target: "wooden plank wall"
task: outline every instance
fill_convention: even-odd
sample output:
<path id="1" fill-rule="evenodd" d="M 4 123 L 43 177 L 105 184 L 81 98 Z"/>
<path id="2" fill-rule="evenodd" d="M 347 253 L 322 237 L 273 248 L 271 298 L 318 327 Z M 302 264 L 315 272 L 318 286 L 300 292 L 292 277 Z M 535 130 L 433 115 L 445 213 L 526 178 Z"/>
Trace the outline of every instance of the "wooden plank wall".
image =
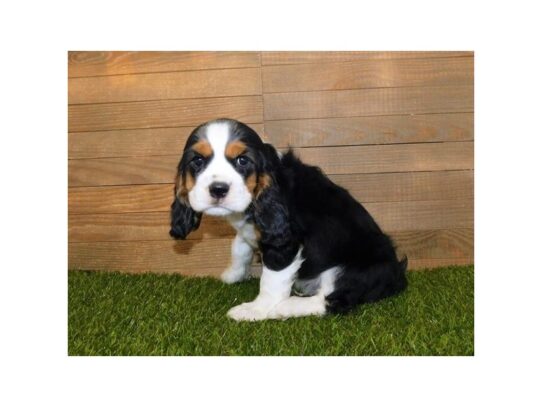
<path id="1" fill-rule="evenodd" d="M 472 52 L 72 52 L 68 53 L 69 80 L 69 163 L 69 268 L 130 271 L 175 272 L 191 275 L 218 275 L 228 263 L 232 229 L 220 219 L 205 217 L 199 230 L 183 242 L 169 239 L 169 213 L 176 165 L 186 139 L 193 127 L 212 118 L 229 117 L 249 123 L 268 141 L 279 147 L 293 146 L 303 159 L 322 168 L 335 182 L 349 189 L 372 213 L 385 231 L 392 235 L 401 251 L 409 255 L 411 269 L 441 265 L 473 263 L 473 67 L 474 57 Z"/>

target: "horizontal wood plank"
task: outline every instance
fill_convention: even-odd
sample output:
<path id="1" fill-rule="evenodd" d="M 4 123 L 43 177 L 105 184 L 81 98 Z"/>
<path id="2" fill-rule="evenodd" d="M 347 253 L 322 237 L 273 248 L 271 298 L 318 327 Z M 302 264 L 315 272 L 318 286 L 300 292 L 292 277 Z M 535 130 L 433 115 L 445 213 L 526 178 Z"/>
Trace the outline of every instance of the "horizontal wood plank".
<path id="1" fill-rule="evenodd" d="M 406 255 L 409 260 L 422 259 L 465 258 L 472 258 L 474 255 L 474 248 L 473 244 L 474 236 L 474 229 L 470 228 L 462 229 L 448 229 L 426 230 L 421 231 L 417 230 L 398 231 L 390 234 L 397 247 L 399 257 Z"/>
<path id="2" fill-rule="evenodd" d="M 319 166 L 327 175 L 338 174 L 379 173 L 385 172 L 459 170 L 473 169 L 473 142 L 457 142 L 452 143 L 403 144 L 397 145 L 369 145 L 365 146 L 301 148 L 294 150 L 306 163 Z M 105 158 L 69 160 L 68 165 L 69 186 L 95 186 L 164 183 L 172 183 L 175 177 L 177 165 L 180 159 L 180 155 L 160 156 Z"/>
<path id="3" fill-rule="evenodd" d="M 126 242 L 103 242 L 81 243 L 69 243 L 68 252 L 69 269 L 91 269 L 111 271 L 151 272 L 174 272 L 189 275 L 200 274 L 199 270 L 216 267 L 226 268 L 230 260 L 231 239 L 211 239 L 205 240 Z"/>
<path id="4" fill-rule="evenodd" d="M 438 172 L 421 172 L 378 174 L 334 175 L 330 176 L 332 181 L 348 189 L 355 199 L 364 203 L 373 202 L 419 201 L 439 199 L 443 200 L 472 199 L 474 194 L 473 187 L 474 178 L 473 171 L 452 171 Z M 69 207 L 70 213 L 107 213 L 148 212 L 169 210 L 169 206 L 173 198 L 173 184 L 162 184 L 158 185 L 138 185 L 69 188 Z"/>
<path id="5" fill-rule="evenodd" d="M 430 86 L 424 87 L 388 88 L 350 90 L 282 93 L 264 94 L 264 114 L 265 120 L 299 119 L 366 116 L 391 115 L 401 114 L 406 115 L 434 113 L 472 112 L 474 107 L 472 86 Z"/>
<path id="6" fill-rule="evenodd" d="M 160 72 L 230 68 L 260 67 L 260 56 L 258 52 L 174 52 L 150 51 L 137 52 L 107 51 L 70 51 L 68 55 L 68 73 L 69 77 L 147 73 L 152 72 Z"/>
<path id="7" fill-rule="evenodd" d="M 206 275 L 205 270 L 213 269 L 212 275 L 217 275 L 228 266 L 230 258 L 231 239 L 227 238 L 214 239 L 173 241 L 109 242 L 103 242 L 69 243 L 68 257 L 70 269 L 87 269 L 138 272 L 151 271 L 155 272 L 178 273 L 189 275 Z M 408 256 L 410 264 L 417 259 L 464 259 L 473 257 L 472 236 L 472 230 L 433 230 L 422 232 L 404 232 L 392 236 L 399 247 L 399 252 Z"/>
<path id="8" fill-rule="evenodd" d="M 288 120 L 268 121 L 265 125 L 265 131 L 268 141 L 277 146 L 286 146 L 299 147 L 380 144 L 427 142 L 464 141 L 473 141 L 474 121 L 474 113 L 454 113 L 452 114 L 434 114 L 337 118 Z"/>
<path id="9" fill-rule="evenodd" d="M 70 105 L 68 109 L 68 132 L 99 131 L 104 130 L 172 127 L 191 126 L 196 126 L 206 121 L 222 117 L 227 117 L 250 123 L 261 123 L 263 119 L 262 114 L 262 96 L 242 96 L 237 97 L 194 99 L 164 100 L 150 101 L 76 105 Z"/>
<path id="10" fill-rule="evenodd" d="M 92 214 L 70 214 L 68 221 L 68 237 L 70 242 L 113 241 L 130 241 L 169 240 L 170 217 L 169 212 L 151 212 L 147 213 L 114 213 Z M 431 228 L 439 228 L 468 227 L 472 226 L 473 215 L 467 212 L 472 209 L 464 205 L 465 201 L 457 200 L 450 203 L 446 201 L 439 201 L 433 205 L 426 203 L 419 204 L 415 203 L 400 205 L 394 202 L 390 205 L 366 203 L 365 207 L 376 210 L 373 214 L 375 218 L 384 229 L 395 233 L 401 233 L 407 225 L 411 230 L 426 230 Z M 207 216 L 203 216 L 202 222 L 198 230 L 190 234 L 187 238 L 192 240 L 228 237 L 232 237 L 235 232 L 224 219 Z M 413 220 L 406 224 L 397 220 L 398 216 L 394 214 L 394 210 L 414 216 Z M 454 211 L 443 221 L 430 219 L 429 215 L 443 216 L 436 212 L 441 209 Z M 466 214 L 465 220 L 459 218 L 461 214 Z"/>
<path id="11" fill-rule="evenodd" d="M 91 214 L 70 214 L 68 218 L 68 238 L 69 242 L 116 241 L 137 241 L 170 240 L 169 232 L 170 228 L 170 212 L 149 212 L 147 213 L 113 213 Z M 225 219 L 219 217 L 203 216 L 200 226 L 197 230 L 188 235 L 187 239 L 196 240 L 228 237 L 232 239 L 236 232 Z"/>
<path id="12" fill-rule="evenodd" d="M 438 267 L 450 266 L 459 265 L 474 265 L 474 256 L 471 257 L 461 258 L 430 259 L 415 259 L 409 260 L 408 271 L 422 271 Z"/>
<path id="13" fill-rule="evenodd" d="M 122 130 L 90 132 L 76 132 L 68 134 L 68 155 L 69 159 L 148 156 L 175 153 L 181 155 L 188 137 L 195 127 L 184 127 Z M 263 134 L 263 124 L 248 124 L 259 134 Z"/>
<path id="14" fill-rule="evenodd" d="M 101 187 L 92 187 L 68 188 L 68 208 L 69 214 L 100 213 L 152 212 L 163 211 L 168 211 L 174 196 L 173 185 L 140 185 Z"/>
<path id="15" fill-rule="evenodd" d="M 266 123 L 264 133 L 263 124 L 249 124 L 266 142 L 270 142 L 278 148 L 283 148 L 289 146 L 298 147 L 407 143 L 426 142 L 473 141 L 473 113 L 455 113 L 453 114 L 437 114 L 406 116 L 387 116 L 317 119 L 270 121 Z M 68 155 L 69 159 L 120 157 L 159 155 L 172 152 L 181 153 L 187 138 L 195 126 L 187 127 L 119 130 L 69 133 L 68 142 Z"/>
<path id="16" fill-rule="evenodd" d="M 473 223 L 473 200 L 461 200 L 440 200 L 389 202 L 364 202 L 364 205 L 385 230 L 421 230 L 435 228 L 460 228 L 471 227 Z M 164 186 L 142 186 L 139 190 L 134 187 L 111 187 L 106 191 L 100 191 L 101 188 L 82 188 L 77 191 L 70 190 L 68 206 L 70 215 L 84 214 L 117 213 L 165 212 L 160 223 L 161 227 L 167 228 L 170 205 L 173 198 L 172 188 L 165 189 Z M 137 217 L 132 218 L 137 222 Z M 135 189 L 138 193 L 134 194 Z"/>
<path id="17" fill-rule="evenodd" d="M 399 173 L 355 174 L 343 174 L 331 175 L 330 179 L 337 184 L 345 188 L 360 202 L 383 202 L 414 201 L 432 200 L 437 199 L 441 200 L 474 199 L 474 172 L 470 170 L 454 171 L 409 172 Z"/>
<path id="18" fill-rule="evenodd" d="M 69 186 L 125 185 L 138 184 L 173 183 L 175 178 L 177 166 L 182 154 L 171 156 L 154 156 L 111 158 L 81 159 L 68 161 L 68 180 Z"/>
<path id="19" fill-rule="evenodd" d="M 327 174 L 341 174 L 412 171 L 427 171 L 473 169 L 474 165 L 473 154 L 473 142 L 455 142 L 453 143 L 435 143 L 380 145 L 354 146 L 348 147 L 302 148 L 295 150 L 301 159 L 308 164 L 319 166 Z"/>
<path id="20" fill-rule="evenodd" d="M 457 58 L 435 59 L 380 59 L 331 63 L 265 66 L 262 71 L 263 81 L 263 89 L 264 93 L 352 89 L 387 87 L 472 85 L 474 75 L 473 58 Z"/>
<path id="21" fill-rule="evenodd" d="M 316 64 L 320 63 L 339 62 L 359 60 L 400 59 L 435 58 L 464 57 L 471 57 L 475 55 L 472 51 L 391 51 L 386 52 L 376 51 L 339 51 L 329 52 L 323 51 L 317 52 L 309 51 L 305 52 L 293 51 L 270 51 L 268 52 L 262 52 L 262 65 L 306 64 L 311 63 Z"/>
<path id="22" fill-rule="evenodd" d="M 241 69 L 214 70 L 179 72 L 158 73 L 135 75 L 101 76 L 97 77 L 71 78 L 68 83 L 68 104 L 123 102 L 168 99 L 176 99 L 254 95 L 260 95 L 262 90 L 261 81 L 261 73 L 259 68 L 245 68 Z"/>

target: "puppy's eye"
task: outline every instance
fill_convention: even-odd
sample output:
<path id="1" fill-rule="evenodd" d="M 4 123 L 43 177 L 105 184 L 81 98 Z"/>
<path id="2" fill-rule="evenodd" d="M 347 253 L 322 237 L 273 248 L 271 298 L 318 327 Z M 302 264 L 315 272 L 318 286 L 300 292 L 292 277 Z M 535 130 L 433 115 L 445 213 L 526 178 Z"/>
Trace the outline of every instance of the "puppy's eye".
<path id="1" fill-rule="evenodd" d="M 236 157 L 236 164 L 240 167 L 244 167 L 248 165 L 250 161 L 249 158 L 243 155 Z"/>
<path id="2" fill-rule="evenodd" d="M 204 159 L 202 157 L 198 156 L 197 156 L 193 158 L 191 162 L 192 166 L 196 169 L 198 169 L 202 167 L 204 163 Z"/>

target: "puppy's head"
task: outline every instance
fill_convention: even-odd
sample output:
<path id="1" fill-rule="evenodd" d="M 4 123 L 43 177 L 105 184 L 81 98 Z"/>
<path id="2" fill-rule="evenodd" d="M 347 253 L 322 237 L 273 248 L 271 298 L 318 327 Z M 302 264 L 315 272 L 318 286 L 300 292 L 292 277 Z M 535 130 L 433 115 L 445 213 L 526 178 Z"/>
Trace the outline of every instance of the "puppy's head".
<path id="1" fill-rule="evenodd" d="M 269 144 L 264 144 L 255 131 L 246 125 L 237 121 L 228 119 L 219 119 L 202 124 L 193 131 L 188 139 L 178 167 L 175 190 L 175 199 L 172 205 L 172 228 L 170 234 L 177 238 L 185 238 L 190 231 L 197 228 L 202 213 L 217 216 L 225 216 L 235 213 L 245 212 L 256 197 L 273 182 L 270 167 L 279 161 L 275 150 Z"/>

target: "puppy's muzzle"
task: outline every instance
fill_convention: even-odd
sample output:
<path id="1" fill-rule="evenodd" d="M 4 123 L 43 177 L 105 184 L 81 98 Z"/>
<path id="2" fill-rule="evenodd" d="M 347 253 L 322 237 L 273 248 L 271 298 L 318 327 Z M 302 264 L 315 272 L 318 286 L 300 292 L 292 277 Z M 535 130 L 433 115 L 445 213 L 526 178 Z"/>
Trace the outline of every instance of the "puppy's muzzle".
<path id="1" fill-rule="evenodd" d="M 223 182 L 213 182 L 209 187 L 209 192 L 212 198 L 219 199 L 224 198 L 227 194 L 229 190 L 229 185 Z"/>

